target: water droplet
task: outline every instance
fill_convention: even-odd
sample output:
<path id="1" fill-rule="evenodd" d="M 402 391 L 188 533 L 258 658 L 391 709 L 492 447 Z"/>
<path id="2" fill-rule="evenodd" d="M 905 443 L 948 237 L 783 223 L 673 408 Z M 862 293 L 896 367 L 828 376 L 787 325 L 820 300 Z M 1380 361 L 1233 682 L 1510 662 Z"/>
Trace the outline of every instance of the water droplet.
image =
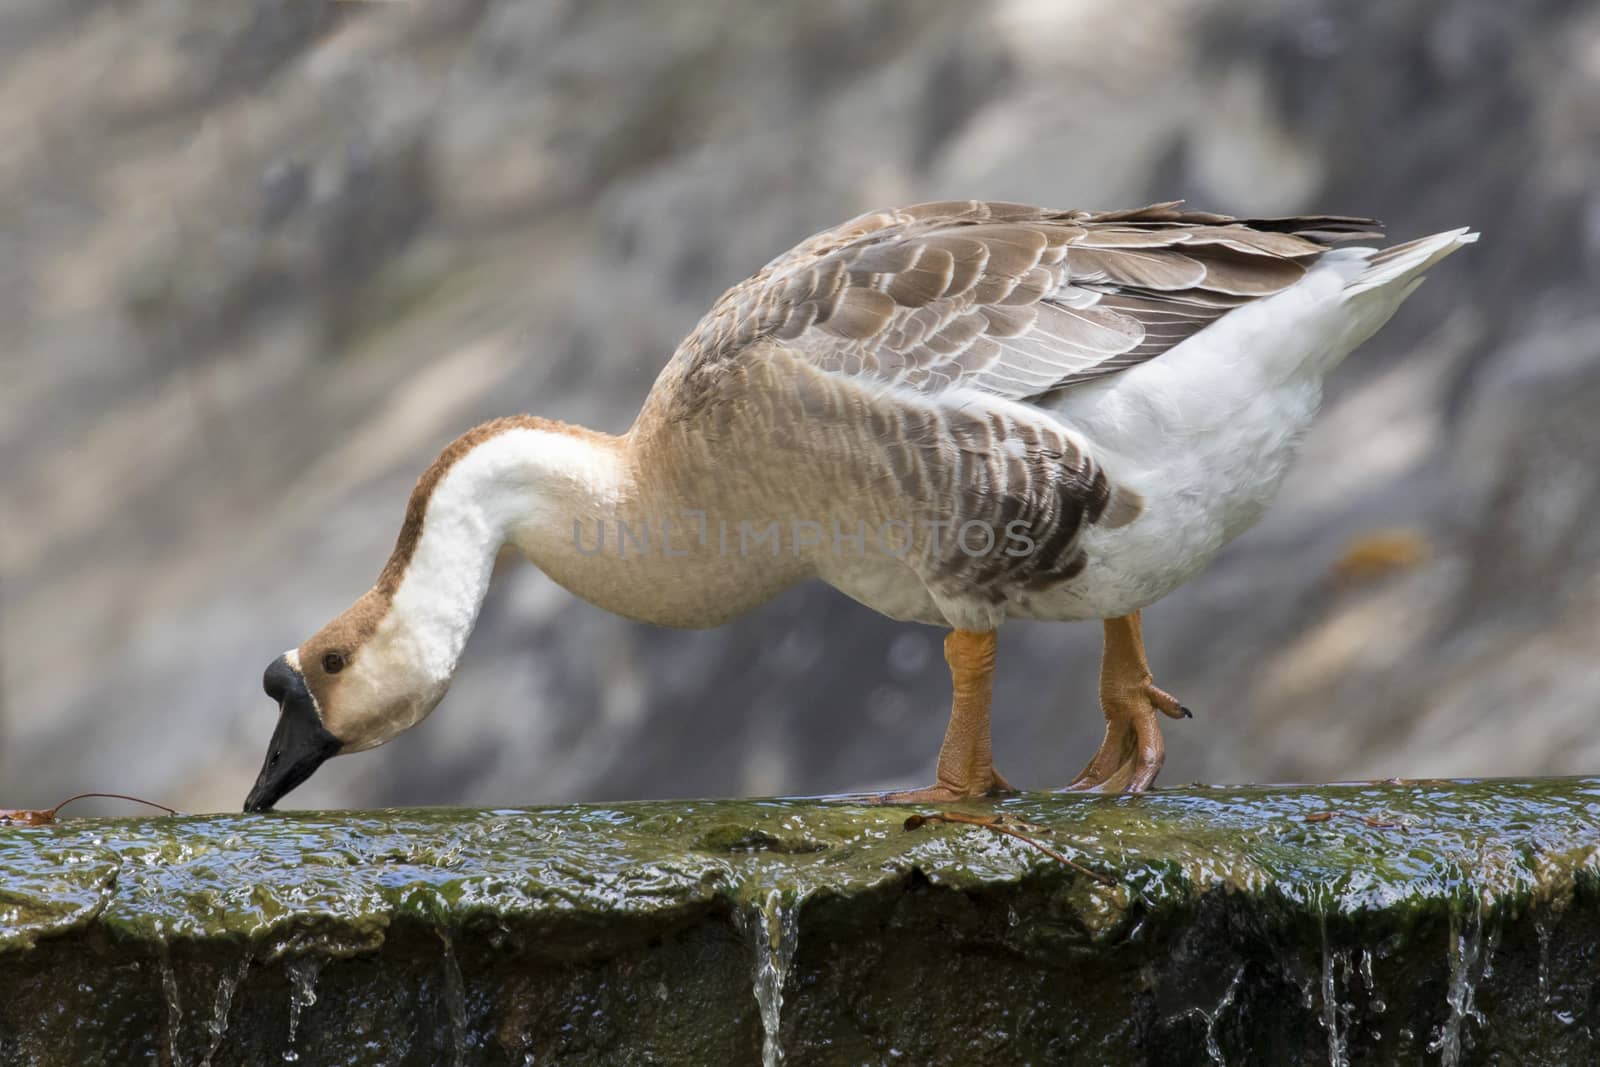
<path id="1" fill-rule="evenodd" d="M 302 1009 L 316 1003 L 315 985 L 323 962 L 319 956 L 302 956 L 290 960 L 284 965 L 290 982 L 288 1048 L 283 1055 L 286 1062 L 296 1062 L 300 1056 L 294 1048 Z"/>

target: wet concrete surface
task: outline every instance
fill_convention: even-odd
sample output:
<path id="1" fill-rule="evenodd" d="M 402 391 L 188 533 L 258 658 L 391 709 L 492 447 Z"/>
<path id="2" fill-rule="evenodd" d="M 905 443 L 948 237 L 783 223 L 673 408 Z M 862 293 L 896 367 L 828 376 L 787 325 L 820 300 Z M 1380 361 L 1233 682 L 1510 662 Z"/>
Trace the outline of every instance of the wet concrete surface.
<path id="1" fill-rule="evenodd" d="M 1002 823 L 1031 841 L 970 824 L 932 822 L 908 831 L 908 815 L 933 811 L 826 799 L 635 803 L 518 810 L 445 809 L 64 820 L 50 827 L 0 827 L 0 1052 L 0 1063 L 329 1063 L 1109 1063 L 1592 1062 L 1600 1045 L 1596 979 L 1600 939 L 1600 779 L 1181 789 L 1122 799 L 1032 793 L 956 810 Z"/>

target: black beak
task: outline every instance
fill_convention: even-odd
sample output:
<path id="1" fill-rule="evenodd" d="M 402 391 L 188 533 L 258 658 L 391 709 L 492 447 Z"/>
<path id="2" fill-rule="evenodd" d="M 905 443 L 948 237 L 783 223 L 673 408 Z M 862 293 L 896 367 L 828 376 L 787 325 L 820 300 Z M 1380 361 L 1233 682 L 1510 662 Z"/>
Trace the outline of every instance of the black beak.
<path id="1" fill-rule="evenodd" d="M 284 796 L 311 776 L 320 765 L 339 751 L 343 744 L 324 728 L 301 673 L 288 663 L 286 656 L 279 656 L 266 670 L 263 683 L 266 694 L 280 704 L 280 716 L 262 769 L 244 804 L 244 812 L 261 812 L 269 810 Z"/>

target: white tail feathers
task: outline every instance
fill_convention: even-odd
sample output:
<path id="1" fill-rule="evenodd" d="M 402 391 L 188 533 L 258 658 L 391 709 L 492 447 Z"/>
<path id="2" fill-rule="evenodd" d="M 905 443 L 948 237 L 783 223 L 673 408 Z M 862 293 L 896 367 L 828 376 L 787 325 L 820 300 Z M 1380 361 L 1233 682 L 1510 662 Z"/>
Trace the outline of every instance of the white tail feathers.
<path id="1" fill-rule="evenodd" d="M 1354 295 L 1402 281 L 1412 282 L 1411 288 L 1421 280 L 1421 273 L 1461 247 L 1477 241 L 1480 235 L 1463 227 L 1417 239 L 1377 251 L 1368 260 L 1367 268 L 1346 287 L 1346 294 Z"/>

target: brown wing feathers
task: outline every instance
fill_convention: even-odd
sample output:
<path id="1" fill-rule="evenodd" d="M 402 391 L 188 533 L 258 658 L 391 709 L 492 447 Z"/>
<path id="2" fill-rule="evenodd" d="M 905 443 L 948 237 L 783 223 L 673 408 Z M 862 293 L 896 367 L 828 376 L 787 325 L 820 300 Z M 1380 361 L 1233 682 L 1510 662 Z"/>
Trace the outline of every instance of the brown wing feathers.
<path id="1" fill-rule="evenodd" d="M 1378 234 L 1372 220 L 1326 216 L 1253 220 L 1180 210 L 1175 203 L 1116 213 L 1054 212 L 1005 203 L 956 202 L 923 205 L 861 217 L 809 240 L 724 296 L 685 345 L 692 362 L 716 364 L 763 338 L 784 342 L 824 370 L 935 394 L 957 382 L 1017 400 L 1124 369 L 1166 351 L 1232 308 L 1291 286 L 1332 242 Z"/>

